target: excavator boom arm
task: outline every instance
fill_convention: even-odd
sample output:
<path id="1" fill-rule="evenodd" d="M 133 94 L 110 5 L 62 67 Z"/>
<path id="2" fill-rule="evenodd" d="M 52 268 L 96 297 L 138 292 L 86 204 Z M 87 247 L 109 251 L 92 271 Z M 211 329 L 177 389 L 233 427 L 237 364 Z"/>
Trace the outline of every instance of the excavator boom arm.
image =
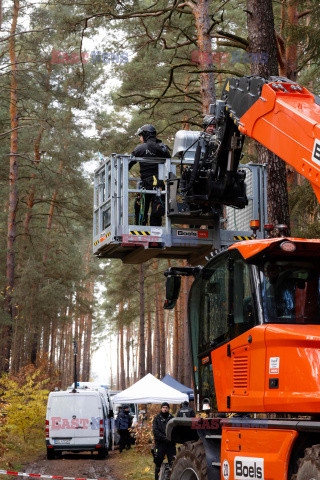
<path id="1" fill-rule="evenodd" d="M 268 80 L 258 77 L 242 77 L 241 79 L 231 78 L 227 80 L 221 97 L 225 101 L 227 113 L 234 121 L 241 133 L 256 140 L 281 158 L 303 176 L 310 181 L 320 203 L 320 100 L 305 88 L 285 78 L 272 77 Z"/>

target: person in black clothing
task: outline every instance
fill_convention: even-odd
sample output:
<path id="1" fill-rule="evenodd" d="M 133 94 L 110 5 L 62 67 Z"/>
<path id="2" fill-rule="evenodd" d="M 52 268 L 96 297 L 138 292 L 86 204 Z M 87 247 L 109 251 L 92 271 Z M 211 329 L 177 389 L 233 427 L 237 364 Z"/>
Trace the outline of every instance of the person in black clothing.
<path id="1" fill-rule="evenodd" d="M 205 132 L 210 134 L 211 135 L 215 134 L 216 128 L 216 120 L 214 116 L 210 115 L 206 115 L 203 120 L 203 128 Z"/>
<path id="2" fill-rule="evenodd" d="M 116 420 L 116 424 L 120 437 L 119 448 L 120 454 L 125 447 L 127 450 L 131 448 L 132 439 L 129 430 L 132 424 L 132 420 L 131 416 L 129 412 L 129 405 L 124 405 L 118 415 Z"/>
<path id="3" fill-rule="evenodd" d="M 169 405 L 166 401 L 161 404 L 161 410 L 159 414 L 154 418 L 153 423 L 153 433 L 155 441 L 154 457 L 155 467 L 155 480 L 158 480 L 160 468 L 166 454 L 169 463 L 172 463 L 173 459 L 176 454 L 176 449 L 175 444 L 167 439 L 166 434 L 166 429 L 167 423 L 174 417 L 169 412 Z"/>
<path id="4" fill-rule="evenodd" d="M 136 147 L 132 153 L 132 156 L 144 158 L 170 158 L 170 153 L 169 148 L 158 139 L 156 137 L 156 130 L 154 126 L 150 124 L 146 124 L 139 128 L 137 134 L 139 135 L 141 144 Z M 155 200 L 155 195 L 151 194 L 145 194 L 144 199 L 144 207 L 143 218 L 139 218 L 141 198 L 135 205 L 135 223 L 138 224 L 147 225 L 148 219 L 148 211 L 151 203 L 151 207 L 150 226 L 162 226 L 162 215 L 160 214 L 164 207 L 158 208 L 159 212 L 157 212 L 157 204 Z M 158 164 L 151 162 L 148 163 L 140 162 L 140 173 L 142 188 L 150 190 L 158 186 Z M 129 165 L 129 171 L 137 162 L 132 160 Z M 160 200 L 158 201 L 161 206 Z"/>
<path id="5" fill-rule="evenodd" d="M 188 417 L 188 418 L 196 416 L 194 410 L 193 410 L 189 407 L 189 403 L 190 402 L 186 401 L 181 404 L 181 407 L 177 414 L 177 417 Z"/>

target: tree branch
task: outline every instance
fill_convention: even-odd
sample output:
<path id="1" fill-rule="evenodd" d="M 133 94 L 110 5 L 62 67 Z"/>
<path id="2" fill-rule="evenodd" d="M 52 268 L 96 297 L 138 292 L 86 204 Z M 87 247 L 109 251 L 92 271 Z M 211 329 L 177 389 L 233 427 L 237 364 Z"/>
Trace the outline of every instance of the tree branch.
<path id="1" fill-rule="evenodd" d="M 217 36 L 214 36 L 214 38 L 219 38 L 223 37 L 229 39 L 233 40 L 246 46 L 247 48 L 249 45 L 249 41 L 246 39 L 230 33 L 220 30 L 217 31 L 217 33 L 222 37 Z"/>
<path id="2" fill-rule="evenodd" d="M 297 18 L 300 19 L 309 14 L 313 12 L 313 11 L 314 10 L 310 9 L 305 11 L 297 15 Z"/>

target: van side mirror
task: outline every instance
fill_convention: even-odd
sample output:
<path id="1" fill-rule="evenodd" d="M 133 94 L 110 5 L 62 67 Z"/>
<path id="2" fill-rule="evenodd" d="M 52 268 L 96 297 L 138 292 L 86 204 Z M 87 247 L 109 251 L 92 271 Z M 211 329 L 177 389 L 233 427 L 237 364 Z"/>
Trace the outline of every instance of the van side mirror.
<path id="1" fill-rule="evenodd" d="M 166 279 L 166 299 L 164 305 L 164 309 L 172 309 L 175 307 L 177 299 L 178 299 L 181 285 L 181 278 L 180 276 L 176 276 L 168 275 Z"/>

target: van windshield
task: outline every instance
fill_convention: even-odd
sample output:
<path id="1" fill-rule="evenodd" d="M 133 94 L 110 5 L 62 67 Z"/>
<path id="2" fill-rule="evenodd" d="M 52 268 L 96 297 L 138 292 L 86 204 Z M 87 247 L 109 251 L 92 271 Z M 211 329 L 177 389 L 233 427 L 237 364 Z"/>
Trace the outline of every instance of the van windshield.
<path id="1" fill-rule="evenodd" d="M 77 418 L 86 418 L 97 417 L 102 414 L 99 410 L 99 405 L 97 396 L 91 395 L 85 395 L 79 396 L 76 394 L 70 394 L 63 396 L 56 396 L 51 399 L 51 403 L 50 416 L 55 417 L 72 418 L 74 415 Z"/>

